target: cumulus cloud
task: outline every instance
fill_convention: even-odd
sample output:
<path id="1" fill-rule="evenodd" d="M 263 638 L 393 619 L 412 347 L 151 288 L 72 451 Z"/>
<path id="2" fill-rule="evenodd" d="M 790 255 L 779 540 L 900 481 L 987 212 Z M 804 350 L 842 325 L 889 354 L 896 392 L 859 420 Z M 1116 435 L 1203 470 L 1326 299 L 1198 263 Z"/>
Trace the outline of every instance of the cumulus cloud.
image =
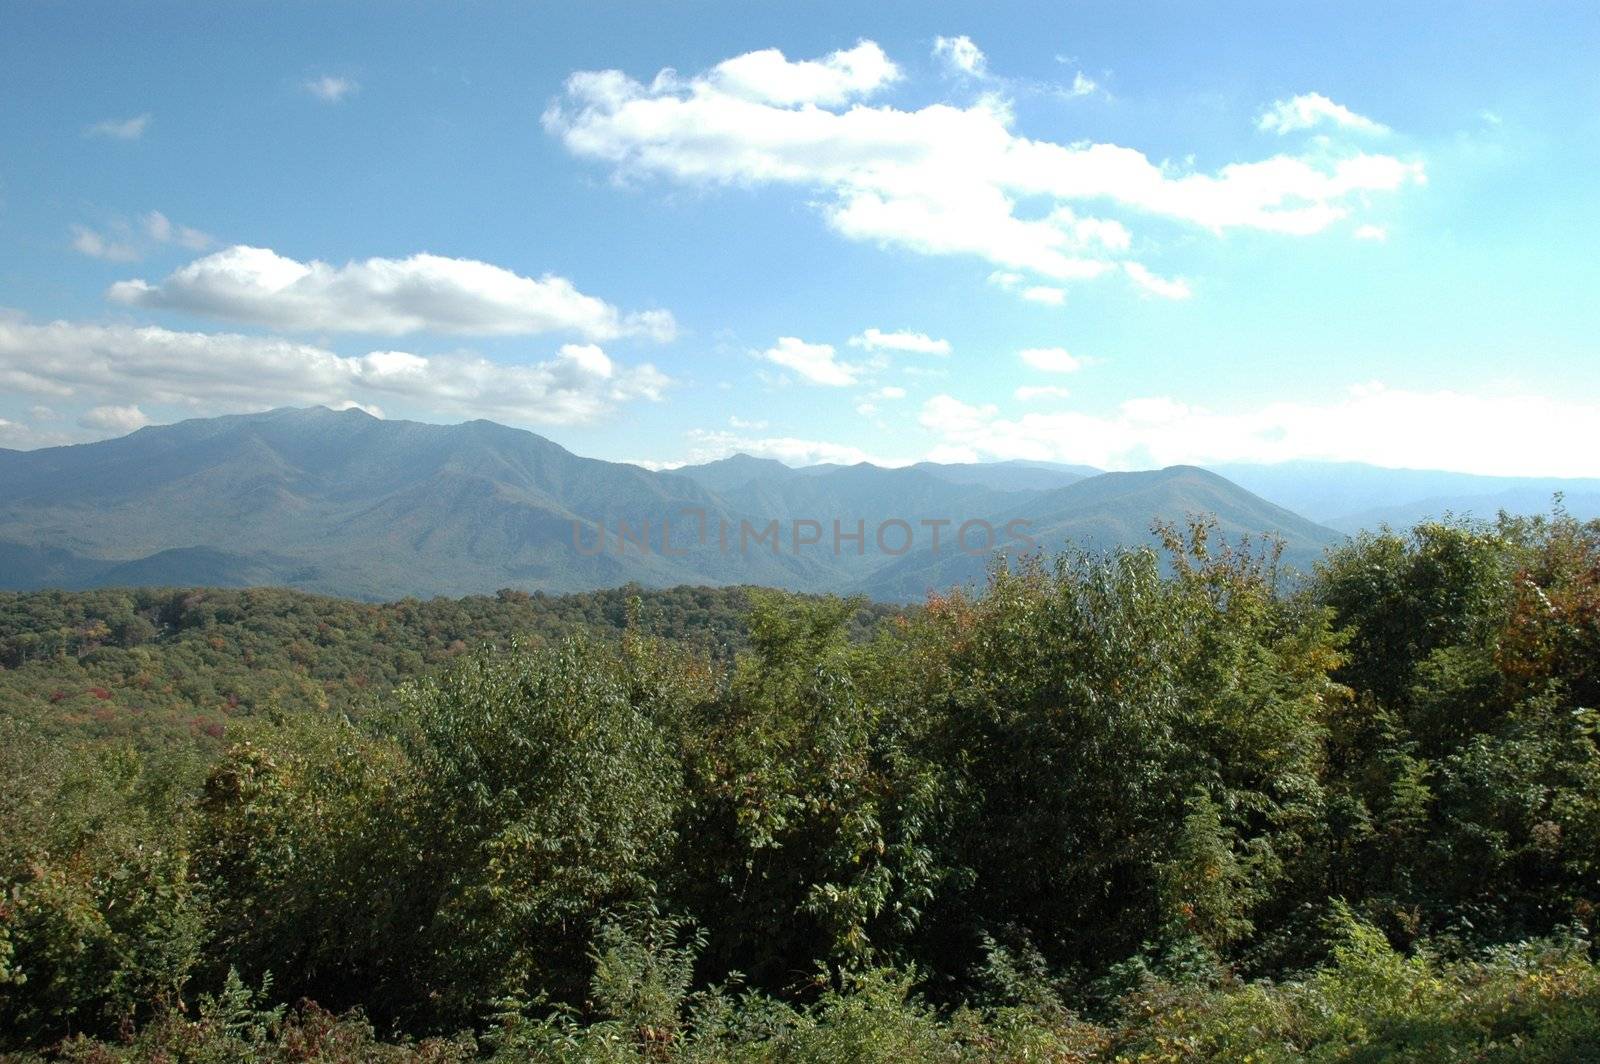
<path id="1" fill-rule="evenodd" d="M 395 350 L 373 351 L 361 356 L 343 356 L 320 347 L 278 338 L 219 333 L 181 332 L 150 326 L 100 326 L 61 321 L 40 325 L 0 320 L 0 388 L 58 400 L 108 404 L 97 417 L 109 424 L 112 409 L 166 405 L 212 412 L 293 403 L 337 404 L 391 398 L 422 409 L 538 424 L 591 423 L 627 401 L 660 399 L 670 381 L 652 365 L 619 366 L 596 345 L 568 344 L 546 361 L 509 364 L 469 354 L 426 356 Z"/>
<path id="2" fill-rule="evenodd" d="M 150 418 L 136 405 L 105 405 L 95 407 L 87 411 L 79 420 L 79 426 L 100 431 L 126 434 L 151 423 Z"/>
<path id="3" fill-rule="evenodd" d="M 155 285 L 138 279 L 113 284 L 108 297 L 125 305 L 179 311 L 293 331 L 335 331 L 398 335 L 423 331 L 468 335 L 507 335 L 570 331 L 598 341 L 639 334 L 666 341 L 675 334 L 675 321 L 663 309 L 623 315 L 614 306 L 579 291 L 569 280 L 550 273 L 536 280 L 481 261 L 420 254 L 403 259 L 373 258 L 337 266 L 315 260 L 303 263 L 268 249 L 237 245 L 193 261 Z"/>
<path id="4" fill-rule="evenodd" d="M 747 53 L 720 63 L 705 75 L 703 82 L 721 93 L 754 103 L 783 107 L 799 105 L 838 106 L 873 93 L 901 78 L 900 70 L 875 43 L 864 40 L 851 49 L 836 51 L 819 60 L 790 61 L 776 47 Z M 663 71 L 654 85 L 670 91 L 682 84 L 671 71 Z"/>
<path id="5" fill-rule="evenodd" d="M 837 361 L 833 345 L 808 343 L 794 337 L 781 337 L 775 345 L 760 353 L 762 359 L 790 370 L 806 380 L 816 384 L 839 387 L 855 384 L 862 368 L 853 364 Z"/>
<path id="6" fill-rule="evenodd" d="M 1087 360 L 1071 354 L 1063 348 L 1057 347 L 1023 349 L 1019 354 L 1019 358 L 1027 365 L 1046 372 L 1059 373 L 1071 373 L 1080 370 L 1087 364 Z"/>
<path id="7" fill-rule="evenodd" d="M 1380 134 L 1390 132 L 1387 126 L 1356 113 L 1319 93 L 1312 92 L 1276 101 L 1258 117 L 1257 126 L 1260 130 L 1281 135 L 1315 128 L 1322 125 L 1330 125 L 1344 129 L 1371 134 Z"/>
<path id="8" fill-rule="evenodd" d="M 1364 224 L 1355 228 L 1352 235 L 1357 239 L 1378 242 L 1386 241 L 1388 236 L 1387 228 L 1373 224 Z"/>
<path id="9" fill-rule="evenodd" d="M 145 133 L 152 121 L 153 116 L 148 112 L 126 119 L 107 119 L 85 128 L 85 135 L 128 141 L 139 139 Z"/>
<path id="10" fill-rule="evenodd" d="M 835 231 L 851 239 L 907 248 L 928 255 L 976 255 L 1000 269 L 1060 285 L 1120 272 L 1116 266 L 1132 253 L 1129 229 L 1104 211 L 1175 221 L 1217 233 L 1243 228 L 1296 236 L 1318 233 L 1350 215 L 1367 197 L 1424 182 L 1422 163 L 1320 142 L 1304 153 L 1228 164 L 1213 172 L 1150 158 L 1132 147 L 1090 142 L 1059 143 L 1020 135 L 1005 101 L 990 95 L 967 107 L 938 103 L 910 111 L 868 100 L 887 80 L 865 80 L 848 107 L 838 94 L 761 92 L 731 89 L 723 69 L 761 57 L 766 80 L 777 85 L 800 79 L 803 65 L 763 51 L 740 57 L 691 78 L 667 70 L 647 84 L 616 70 L 578 72 L 544 114 L 543 125 L 575 155 L 609 164 L 620 177 L 660 176 L 693 185 L 783 185 L 803 190 Z"/>
<path id="11" fill-rule="evenodd" d="M 330 75 L 324 75 L 304 82 L 305 90 L 324 102 L 336 103 L 359 90 L 359 84 L 352 79 Z"/>
<path id="12" fill-rule="evenodd" d="M 1473 394 L 1451 391 L 1422 392 L 1366 385 L 1324 402 L 1279 402 L 1236 412 L 1215 411 L 1162 396 L 1130 400 L 1107 415 L 1070 411 L 1029 413 L 1003 418 L 993 405 L 972 405 L 945 394 L 929 400 L 921 410 L 921 424 L 940 436 L 940 445 L 987 458 L 1083 462 L 1111 470 L 1228 462 L 1276 462 L 1297 459 L 1360 462 L 1389 467 L 1430 468 L 1483 474 L 1588 477 L 1600 475 L 1600 458 L 1592 446 L 1592 425 L 1600 423 L 1600 403 L 1526 395 Z"/>
<path id="13" fill-rule="evenodd" d="M 924 333 L 905 331 L 886 332 L 875 328 L 868 328 L 862 333 L 850 338 L 849 345 L 871 351 L 885 350 L 945 356 L 950 354 L 952 349 L 950 342 L 943 339 L 935 339 Z"/>
<path id="14" fill-rule="evenodd" d="M 980 48 L 967 36 L 961 35 L 954 37 L 939 36 L 935 39 L 932 53 L 934 57 L 940 59 L 953 71 L 973 78 L 984 78 L 987 74 L 987 60 Z"/>

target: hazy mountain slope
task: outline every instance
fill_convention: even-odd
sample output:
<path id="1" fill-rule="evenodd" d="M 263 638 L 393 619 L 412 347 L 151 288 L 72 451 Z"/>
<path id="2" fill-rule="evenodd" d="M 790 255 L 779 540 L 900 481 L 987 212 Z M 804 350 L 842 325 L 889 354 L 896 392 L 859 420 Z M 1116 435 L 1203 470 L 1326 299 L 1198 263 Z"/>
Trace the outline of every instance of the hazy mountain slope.
<path id="1" fill-rule="evenodd" d="M 269 555 L 292 558 L 301 578 L 284 581 L 314 590 L 373 597 L 464 592 L 517 584 L 560 591 L 607 586 L 633 579 L 653 585 L 734 582 L 741 577 L 782 586 L 804 586 L 828 578 L 814 559 L 761 555 L 736 560 L 687 536 L 687 519 L 673 535 L 684 556 L 668 556 L 659 550 L 661 521 L 685 510 L 708 514 L 710 521 L 738 521 L 720 500 L 688 478 L 579 457 L 533 434 L 485 422 L 438 426 L 375 419 L 356 411 L 334 412 L 319 408 L 215 419 L 141 430 L 116 441 L 0 456 L 0 539 L 20 548 L 64 549 L 77 558 L 128 563 L 177 548 L 206 547 L 242 556 Z M 596 544 L 599 524 L 614 539 L 619 522 L 651 530 L 653 549 L 586 553 L 573 548 L 575 531 L 584 544 Z M 170 582 L 189 582 L 180 555 L 160 563 Z M 194 554 L 194 575 L 212 583 L 217 566 Z M 99 579 L 75 561 L 72 584 Z M 7 586 L 36 586 L 12 573 Z"/>
<path id="2" fill-rule="evenodd" d="M 1002 490 L 1048 490 L 1066 486 L 1088 477 L 1100 475 L 1103 471 L 1091 466 L 1073 465 L 1014 460 L 992 463 L 945 463 L 921 462 L 910 467 L 956 483 L 979 484 Z"/>
<path id="3" fill-rule="evenodd" d="M 1600 517 L 1600 480 L 1487 476 L 1439 471 L 1384 468 L 1365 464 L 1297 461 L 1271 465 L 1221 464 L 1209 468 L 1241 486 L 1291 510 L 1344 531 L 1374 528 L 1387 523 L 1399 528 L 1449 513 L 1492 519 L 1501 509 L 1523 514 L 1548 513 L 1554 493 L 1563 492 L 1568 511 L 1581 518 Z"/>
<path id="4" fill-rule="evenodd" d="M 862 518 L 872 525 L 894 518 L 914 523 L 924 518 L 957 518 L 988 514 L 1018 503 L 1023 496 L 980 483 L 951 481 L 918 468 L 885 468 L 863 463 L 837 468 L 816 475 L 757 481 L 722 493 L 722 497 L 734 508 L 747 512 L 815 520 L 826 523 L 837 517 L 849 523 Z"/>
<path id="5" fill-rule="evenodd" d="M 1547 514 L 1551 512 L 1557 490 L 1546 485 L 1510 490 L 1492 494 L 1443 496 L 1378 507 L 1329 519 L 1330 526 L 1349 533 L 1386 527 L 1408 529 L 1425 520 L 1435 520 L 1448 515 L 1493 521 L 1500 512 L 1524 515 Z M 1562 491 L 1561 506 L 1571 515 L 1583 520 L 1600 518 L 1600 492 Z"/>
<path id="6" fill-rule="evenodd" d="M 506 587 L 568 592 L 637 582 L 646 586 L 758 584 L 816 591 L 859 589 L 883 598 L 916 598 L 927 589 L 980 576 L 985 560 L 952 551 L 950 543 L 962 521 L 1021 521 L 1044 549 L 1073 542 L 1096 548 L 1147 542 L 1152 519 L 1181 521 L 1188 512 L 1214 513 L 1229 536 L 1273 531 L 1286 537 L 1293 559 L 1307 559 L 1335 534 L 1261 500 L 1223 478 L 1194 469 L 1084 476 L 1084 470 L 1040 464 L 790 467 L 744 455 L 668 473 L 577 456 L 534 434 L 483 421 L 447 426 L 375 419 L 360 412 L 314 408 L 190 421 L 89 445 L 0 454 L 0 588 L 87 587 L 115 584 L 222 585 L 278 584 L 366 599 L 484 592 Z M 864 530 L 865 543 L 834 546 L 834 522 L 846 533 Z M 817 541 L 796 550 L 796 521 Z M 933 523 L 940 522 L 943 551 L 933 553 Z M 663 549 L 664 523 L 671 522 L 671 550 Z"/>
<path id="7" fill-rule="evenodd" d="M 1121 545 L 1156 544 L 1151 528 L 1157 522 L 1181 523 L 1190 515 L 1210 515 L 1228 541 L 1270 534 L 1283 540 L 1285 562 L 1302 568 L 1312 563 L 1325 548 L 1343 539 L 1339 533 L 1264 500 L 1220 476 L 1195 467 L 1179 466 L 1153 471 L 1102 474 L 1041 495 L 995 517 L 997 544 L 994 552 L 969 553 L 954 548 L 937 555 L 911 553 L 861 582 L 861 591 L 885 600 L 915 599 L 930 590 L 981 580 L 996 552 L 1015 556 L 1028 551 L 1020 540 L 1005 538 L 1004 527 L 1009 521 L 1027 522 L 1018 528 L 1048 555 L 1072 544 L 1100 551 Z M 977 547 L 979 530 L 973 529 L 968 545 Z"/>
<path id="8" fill-rule="evenodd" d="M 799 475 L 797 471 L 779 461 L 759 458 L 743 453 L 739 453 L 726 458 L 702 464 L 683 466 L 673 472 L 689 478 L 711 490 L 720 492 L 742 487 L 753 482 L 775 482 L 794 478 Z"/>

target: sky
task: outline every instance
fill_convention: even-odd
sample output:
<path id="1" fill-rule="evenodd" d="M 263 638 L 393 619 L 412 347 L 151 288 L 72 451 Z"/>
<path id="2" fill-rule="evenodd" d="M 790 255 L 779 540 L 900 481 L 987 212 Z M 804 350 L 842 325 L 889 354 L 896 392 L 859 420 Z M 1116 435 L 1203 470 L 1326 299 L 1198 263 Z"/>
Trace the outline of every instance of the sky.
<path id="1" fill-rule="evenodd" d="M 1112 468 L 1311 459 L 1509 475 L 1600 476 L 1600 9 L 1591 1 L 1561 4 L 699 3 L 64 3 L 0 0 L 0 448 L 88 442 L 183 418 L 318 404 L 446 424 L 481 417 L 533 430 L 581 454 L 662 467 L 745 452 L 791 462 L 1053 460 Z"/>

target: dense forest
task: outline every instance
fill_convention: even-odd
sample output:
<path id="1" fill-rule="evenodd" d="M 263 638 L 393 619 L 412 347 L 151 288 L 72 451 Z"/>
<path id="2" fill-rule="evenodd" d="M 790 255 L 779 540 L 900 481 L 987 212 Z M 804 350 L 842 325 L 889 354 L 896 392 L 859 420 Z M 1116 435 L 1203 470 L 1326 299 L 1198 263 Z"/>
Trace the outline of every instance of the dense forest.
<path id="1" fill-rule="evenodd" d="M 354 713 L 396 685 L 471 649 L 508 648 L 513 639 L 529 646 L 582 633 L 613 640 L 629 626 L 725 657 L 744 647 L 748 589 L 691 587 L 660 590 L 623 589 L 557 596 L 506 589 L 495 595 L 371 604 L 280 589 L 120 589 L 79 592 L 0 593 L 0 706 L 7 717 L 27 717 L 43 729 L 66 735 L 127 738 L 143 748 L 213 746 L 226 741 L 230 723 L 252 716 L 307 709 Z M 893 607 L 863 603 L 850 621 L 855 639 L 864 637 Z"/>
<path id="2" fill-rule="evenodd" d="M 0 1053 L 71 1061 L 1600 1061 L 1600 977 L 1592 942 L 1600 880 L 1600 524 L 1555 516 L 1364 535 L 1330 552 L 1309 580 L 1281 580 L 1272 552 L 1229 547 L 1205 524 L 1165 532 L 1166 549 L 1068 555 L 995 572 L 987 586 L 895 615 L 851 601 L 754 591 L 489 598 L 368 606 L 271 591 L 6 596 L 0 605 Z"/>

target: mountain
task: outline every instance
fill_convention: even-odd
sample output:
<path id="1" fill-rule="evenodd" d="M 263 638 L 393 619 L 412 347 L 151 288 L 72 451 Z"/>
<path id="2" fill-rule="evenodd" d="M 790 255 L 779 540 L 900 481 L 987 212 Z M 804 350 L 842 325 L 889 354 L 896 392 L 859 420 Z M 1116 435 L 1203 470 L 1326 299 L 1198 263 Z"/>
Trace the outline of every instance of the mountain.
<path id="1" fill-rule="evenodd" d="M 1181 523 L 1190 515 L 1210 515 L 1228 540 L 1236 542 L 1246 537 L 1275 536 L 1284 543 L 1284 563 L 1305 571 L 1326 549 L 1344 538 L 1338 533 L 1254 495 L 1215 473 L 1187 465 L 1151 471 L 1101 474 L 1037 496 L 995 517 L 996 539 L 1013 521 L 1030 542 L 1015 538 L 996 546 L 1014 556 L 1034 546 L 1048 554 L 1074 545 L 1092 550 L 1105 550 L 1124 545 L 1158 544 L 1152 528 L 1158 522 Z M 919 597 L 932 590 L 981 581 L 993 553 L 969 553 L 956 549 L 936 556 L 927 551 L 910 554 L 872 575 L 859 589 L 877 598 L 894 601 Z M 973 529 L 972 546 L 982 530 Z"/>
<path id="2" fill-rule="evenodd" d="M 796 470 L 774 459 L 762 459 L 743 453 L 738 453 L 729 457 L 703 464 L 683 466 L 675 471 L 714 491 L 724 491 L 741 487 L 754 482 L 776 482 L 792 479 L 800 475 Z"/>
<path id="3" fill-rule="evenodd" d="M 1582 519 L 1600 517 L 1600 479 L 1576 479 L 1486 476 L 1440 471 L 1384 468 L 1365 464 L 1298 461 L 1270 465 L 1220 464 L 1209 468 L 1250 491 L 1340 531 L 1353 532 L 1389 525 L 1400 529 L 1448 514 L 1491 520 L 1502 510 L 1522 514 L 1549 513 L 1555 494 L 1560 493 L 1567 511 Z"/>
<path id="4" fill-rule="evenodd" d="M 752 584 L 908 598 L 981 575 L 989 552 L 951 553 L 947 545 L 963 521 L 1024 521 L 1039 544 L 1052 549 L 1071 541 L 1098 548 L 1149 541 L 1150 522 L 1212 512 L 1229 535 L 1277 532 L 1297 559 L 1309 557 L 1337 538 L 1334 532 L 1286 512 L 1219 476 L 1185 468 L 1128 474 L 1035 463 L 818 466 L 799 470 L 747 454 L 667 473 L 581 457 L 536 434 L 481 420 L 448 426 L 376 419 L 360 411 L 311 408 L 191 420 L 88 445 L 0 453 L 0 589 L 138 584 L 239 586 L 270 583 L 366 599 L 482 592 L 508 587 L 564 592 L 640 583 L 647 586 Z"/>
<path id="5" fill-rule="evenodd" d="M 757 582 L 791 587 L 826 577 L 809 558 L 757 553 L 734 564 L 719 551 L 674 533 L 683 557 L 659 551 L 574 550 L 575 538 L 596 544 L 595 527 L 658 530 L 679 511 L 704 513 L 712 523 L 738 521 L 716 497 L 688 478 L 580 457 L 537 435 L 483 421 L 447 426 L 378 420 L 360 412 L 316 408 L 199 420 L 143 429 L 115 441 L 0 455 L 0 540 L 16 549 L 64 551 L 53 563 L 67 585 L 97 585 L 115 579 L 111 571 L 85 572 L 96 563 L 115 562 L 125 574 L 136 560 L 168 583 L 219 582 L 217 551 L 224 551 L 275 583 L 365 598 L 447 594 L 517 585 L 560 591 L 612 586 L 632 580 L 650 584 Z M 0 574 L 4 586 L 35 586 L 30 566 Z"/>
<path id="6" fill-rule="evenodd" d="M 1100 475 L 1105 471 L 1089 466 L 1013 460 L 993 463 L 917 463 L 911 468 L 925 471 L 954 483 L 981 484 L 1004 490 L 1046 490 L 1065 486 L 1087 478 Z"/>

